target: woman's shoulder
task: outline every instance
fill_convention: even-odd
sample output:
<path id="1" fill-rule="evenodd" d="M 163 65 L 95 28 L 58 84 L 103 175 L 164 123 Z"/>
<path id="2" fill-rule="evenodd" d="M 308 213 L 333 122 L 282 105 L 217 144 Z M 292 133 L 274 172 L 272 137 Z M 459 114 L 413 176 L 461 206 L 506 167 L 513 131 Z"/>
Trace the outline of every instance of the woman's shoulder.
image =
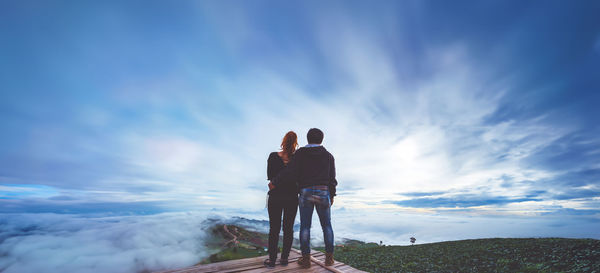
<path id="1" fill-rule="evenodd" d="M 278 152 L 271 152 L 269 155 L 269 159 L 275 158 L 279 157 Z"/>

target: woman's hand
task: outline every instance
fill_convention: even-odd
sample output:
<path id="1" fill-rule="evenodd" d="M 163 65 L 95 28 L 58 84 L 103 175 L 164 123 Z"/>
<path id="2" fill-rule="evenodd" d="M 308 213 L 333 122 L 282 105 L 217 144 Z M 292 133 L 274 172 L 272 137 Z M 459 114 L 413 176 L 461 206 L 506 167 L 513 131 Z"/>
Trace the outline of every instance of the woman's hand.
<path id="1" fill-rule="evenodd" d="M 269 189 L 269 190 L 273 190 L 275 187 L 275 185 L 271 182 L 270 181 L 268 185 Z"/>

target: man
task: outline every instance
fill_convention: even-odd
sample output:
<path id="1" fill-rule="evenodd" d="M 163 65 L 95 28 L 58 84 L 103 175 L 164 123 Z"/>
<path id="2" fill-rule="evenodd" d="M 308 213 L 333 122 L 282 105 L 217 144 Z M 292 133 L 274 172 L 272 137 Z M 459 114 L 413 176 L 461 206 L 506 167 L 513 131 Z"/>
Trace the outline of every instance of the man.
<path id="1" fill-rule="evenodd" d="M 272 182 L 272 187 L 282 186 L 286 183 L 296 183 L 300 191 L 299 202 L 300 217 L 301 221 L 300 236 L 300 240 L 302 255 L 298 262 L 302 268 L 310 268 L 310 231 L 313 212 L 315 207 L 318 214 L 324 237 L 326 253 L 326 259 L 325 264 L 329 266 L 333 265 L 334 238 L 333 231 L 331 224 L 330 207 L 333 203 L 337 185 L 334 158 L 321 144 L 323 140 L 324 136 L 323 132 L 317 128 L 313 128 L 308 131 L 307 135 L 308 145 L 297 150 L 293 158 L 286 169 L 281 172 Z"/>

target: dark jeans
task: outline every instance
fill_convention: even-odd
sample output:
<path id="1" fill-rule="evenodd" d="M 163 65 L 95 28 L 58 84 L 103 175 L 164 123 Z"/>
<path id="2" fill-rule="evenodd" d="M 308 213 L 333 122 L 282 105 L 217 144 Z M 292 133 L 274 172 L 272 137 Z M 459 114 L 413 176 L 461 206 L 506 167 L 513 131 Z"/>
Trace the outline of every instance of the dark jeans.
<path id="1" fill-rule="evenodd" d="M 300 237 L 301 250 L 302 254 L 310 254 L 310 231 L 313 212 L 315 208 L 317 212 L 323 232 L 323 236 L 325 243 L 325 251 L 332 254 L 334 250 L 334 236 L 331 223 L 330 206 L 331 206 L 329 192 L 328 190 L 320 189 L 313 187 L 301 189 L 299 200 L 300 216 L 301 220 Z"/>
<path id="2" fill-rule="evenodd" d="M 293 240 L 293 228 L 298 206 L 298 200 L 297 196 L 286 197 L 280 196 L 269 196 L 268 207 L 270 229 L 269 234 L 269 256 L 272 261 L 276 260 L 278 249 L 278 244 L 282 221 L 282 212 L 283 214 L 283 245 L 281 258 L 288 258 L 291 248 Z"/>

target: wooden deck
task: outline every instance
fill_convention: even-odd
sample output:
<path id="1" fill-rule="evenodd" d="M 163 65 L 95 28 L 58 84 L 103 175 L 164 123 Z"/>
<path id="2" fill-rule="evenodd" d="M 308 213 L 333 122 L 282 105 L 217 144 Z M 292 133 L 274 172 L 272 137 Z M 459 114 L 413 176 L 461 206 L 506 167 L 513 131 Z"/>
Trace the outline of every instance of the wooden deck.
<path id="1" fill-rule="evenodd" d="M 312 260 L 311 269 L 301 269 L 296 262 L 301 255 L 300 250 L 292 249 L 289 259 L 289 266 L 282 266 L 277 264 L 275 268 L 268 268 L 264 267 L 263 262 L 269 256 L 263 256 L 259 257 L 242 259 L 195 266 L 179 269 L 163 271 L 159 273 L 194 273 L 217 272 L 250 272 L 254 273 L 263 272 L 311 272 L 315 273 L 328 272 L 347 272 L 358 273 L 363 272 L 343 263 L 336 261 L 333 266 L 327 267 L 324 265 L 325 259 L 325 253 L 314 251 L 311 252 Z"/>

